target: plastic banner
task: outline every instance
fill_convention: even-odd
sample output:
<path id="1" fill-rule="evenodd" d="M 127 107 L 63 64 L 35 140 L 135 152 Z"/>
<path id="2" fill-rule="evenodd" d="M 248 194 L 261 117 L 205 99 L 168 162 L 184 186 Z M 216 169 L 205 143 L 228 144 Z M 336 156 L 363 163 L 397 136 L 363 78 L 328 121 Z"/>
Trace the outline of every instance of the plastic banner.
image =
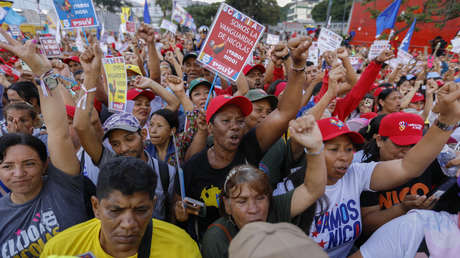
<path id="1" fill-rule="evenodd" d="M 320 51 L 320 55 L 325 52 L 328 51 L 334 51 L 338 48 L 339 48 L 343 39 L 342 36 L 341 36 L 334 32 L 328 29 L 324 28 L 322 28 L 319 35 L 318 40 L 318 47 Z"/>
<path id="2" fill-rule="evenodd" d="M 102 61 L 104 68 L 107 80 L 108 94 L 109 110 L 113 112 L 126 112 L 127 94 L 127 75 L 125 65 L 125 61 L 123 57 L 115 57 L 113 58 L 103 58 Z"/>
<path id="3" fill-rule="evenodd" d="M 48 57 L 56 57 L 61 55 L 61 53 L 60 48 L 54 37 L 39 37 L 40 44 L 44 54 Z"/>
<path id="4" fill-rule="evenodd" d="M 53 0 L 54 7 L 58 17 L 62 25 L 62 29 L 71 29 L 81 27 L 91 27 L 98 26 L 97 18 L 92 0 Z"/>

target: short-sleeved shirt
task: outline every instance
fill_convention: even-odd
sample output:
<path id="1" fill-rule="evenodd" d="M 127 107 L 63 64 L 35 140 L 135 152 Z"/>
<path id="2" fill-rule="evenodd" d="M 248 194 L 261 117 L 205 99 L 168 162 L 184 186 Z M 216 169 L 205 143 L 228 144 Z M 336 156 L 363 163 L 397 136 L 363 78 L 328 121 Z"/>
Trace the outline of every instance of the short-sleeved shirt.
<path id="1" fill-rule="evenodd" d="M 63 230 L 88 219 L 85 204 L 83 191 L 84 187 L 83 176 L 71 176 L 61 171 L 50 164 L 47 171 L 48 175 L 43 178 L 43 184 L 42 189 L 36 198 L 23 204 L 16 204 L 12 202 L 9 194 L 0 199 L 0 257 L 4 258 L 15 257 L 38 257 L 45 243 L 52 237 Z"/>
<path id="2" fill-rule="evenodd" d="M 360 235 L 362 231 L 362 225 L 360 203 L 360 198 L 361 192 L 365 190 L 370 191 L 370 182 L 373 171 L 377 163 L 373 162 L 370 163 L 352 163 L 344 176 L 333 185 L 326 185 L 325 195 L 328 199 L 328 209 L 323 213 L 319 204 L 310 230 L 310 237 L 322 247 L 327 252 L 330 257 L 345 257 L 349 254 L 354 242 Z"/>
<path id="3" fill-rule="evenodd" d="M 232 162 L 227 167 L 220 169 L 215 169 L 211 167 L 208 160 L 207 149 L 193 156 L 184 166 L 184 181 L 186 196 L 204 202 L 206 209 L 206 217 L 199 217 L 191 215 L 187 223 L 188 232 L 196 239 L 200 239 L 209 225 L 220 217 L 218 210 L 219 204 L 219 196 L 222 190 L 226 178 L 229 172 L 233 167 L 244 164 L 250 164 L 257 167 L 264 154 L 260 148 L 259 143 L 256 136 L 255 129 L 251 129 L 242 139 L 237 152 Z M 196 235 L 195 226 L 196 222 L 198 226 L 198 236 Z M 180 191 L 180 187 L 176 187 L 176 191 Z"/>
<path id="4" fill-rule="evenodd" d="M 269 177 L 272 187 L 276 186 L 276 184 L 282 180 L 285 175 L 285 160 L 287 149 L 286 143 L 284 139 L 280 138 L 277 142 L 269 148 L 259 165 L 259 169 L 265 172 Z"/>
<path id="5" fill-rule="evenodd" d="M 93 219 L 68 229 L 52 239 L 47 243 L 41 257 L 47 257 L 53 255 L 69 255 L 81 257 L 95 258 L 106 257 L 113 257 L 106 253 L 101 246 L 99 237 L 101 229 L 101 222 L 97 219 Z M 175 258 L 189 257 L 192 258 L 200 258 L 201 256 L 197 245 L 185 231 L 174 225 L 159 220 L 153 219 L 152 239 L 149 257 L 154 258 L 164 258 L 162 257 Z M 128 258 L 137 258 L 136 254 Z"/>
<path id="6" fill-rule="evenodd" d="M 221 217 L 212 224 L 211 225 L 206 232 L 203 239 L 202 253 L 204 258 L 228 258 L 228 249 L 231 241 L 239 231 L 238 227 L 227 217 Z M 290 222 L 291 216 L 290 209 L 291 211 L 291 202 L 294 190 L 285 194 L 273 197 L 271 201 L 268 215 L 267 222 L 271 223 Z M 223 228 L 225 228 L 225 232 Z"/>

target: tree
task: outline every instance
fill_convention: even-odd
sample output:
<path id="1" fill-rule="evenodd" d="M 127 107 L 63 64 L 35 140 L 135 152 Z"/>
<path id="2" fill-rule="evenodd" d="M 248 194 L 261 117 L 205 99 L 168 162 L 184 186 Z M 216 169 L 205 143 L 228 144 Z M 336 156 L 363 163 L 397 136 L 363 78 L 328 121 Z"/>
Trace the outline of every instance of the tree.
<path id="1" fill-rule="evenodd" d="M 220 3 L 211 3 L 213 4 L 205 5 L 192 5 L 184 9 L 192 16 L 197 27 L 199 27 L 202 25 L 210 26 L 212 23 L 215 16 L 220 5 Z"/>
<path id="2" fill-rule="evenodd" d="M 129 1 L 123 0 L 94 0 L 94 3 L 95 7 L 100 7 L 98 8 L 104 9 L 111 12 L 118 12 L 120 11 L 122 6 L 132 6 L 132 5 Z"/>
<path id="3" fill-rule="evenodd" d="M 416 18 L 418 24 L 428 23 L 432 23 L 440 29 L 444 27 L 447 21 L 455 19 L 460 17 L 460 2 L 457 0 L 425 0 L 422 6 L 417 5 L 411 6 L 407 6 L 403 7 L 407 0 L 402 0 L 401 9 L 400 7 L 401 12 L 397 19 L 397 22 L 404 22 L 407 24 L 401 28 L 397 29 L 394 34 L 395 36 L 404 31 L 410 27 L 414 19 Z M 367 9 L 373 19 L 376 19 L 383 10 L 377 10 L 370 5 Z M 377 0 L 363 0 L 363 6 Z"/>
<path id="4" fill-rule="evenodd" d="M 159 5 L 161 9 L 163 14 L 163 18 L 166 17 L 171 14 L 172 6 L 172 1 L 170 0 L 155 0 L 156 4 L 158 4 Z"/>
<path id="5" fill-rule="evenodd" d="M 347 22 L 350 12 L 352 6 L 353 0 L 330 0 L 334 2 L 332 2 L 331 11 L 330 15 L 332 16 L 332 22 Z M 327 16 L 326 18 L 328 5 L 329 0 L 324 0 L 313 7 L 312 12 L 312 17 L 315 22 L 326 22 Z"/>
<path id="6" fill-rule="evenodd" d="M 276 0 L 226 0 L 226 3 L 230 5 L 240 11 L 262 24 L 268 24 L 273 25 L 277 24 L 280 20 L 281 16 L 280 6 L 277 4 Z"/>

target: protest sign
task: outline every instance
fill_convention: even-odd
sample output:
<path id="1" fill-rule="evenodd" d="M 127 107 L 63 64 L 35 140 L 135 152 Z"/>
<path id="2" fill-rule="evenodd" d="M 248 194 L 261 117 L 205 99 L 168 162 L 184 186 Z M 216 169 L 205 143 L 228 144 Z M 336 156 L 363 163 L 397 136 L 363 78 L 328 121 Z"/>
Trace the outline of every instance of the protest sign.
<path id="1" fill-rule="evenodd" d="M 17 37 L 21 36 L 21 32 L 19 26 L 17 25 L 8 25 L 12 36 Z"/>
<path id="2" fill-rule="evenodd" d="M 452 50 L 451 51 L 455 53 L 460 54 L 460 38 L 454 38 L 456 39 L 452 39 L 451 42 L 452 46 Z"/>
<path id="3" fill-rule="evenodd" d="M 267 38 L 266 43 L 271 45 L 275 45 L 279 43 L 279 37 L 280 39 L 279 35 L 269 34 L 267 34 Z"/>
<path id="4" fill-rule="evenodd" d="M 388 49 L 390 48 L 389 41 L 387 40 L 375 40 L 371 46 L 368 55 L 368 59 L 371 60 L 375 59 L 376 57 L 380 55 L 380 53 L 386 49 Z"/>
<path id="5" fill-rule="evenodd" d="M 401 63 L 405 65 L 409 64 L 409 61 L 414 58 L 413 57 L 411 54 L 401 49 L 398 50 L 398 55 L 397 60 L 398 58 L 398 63 Z"/>
<path id="6" fill-rule="evenodd" d="M 307 60 L 315 64 L 313 65 L 318 65 L 318 58 L 319 54 L 318 43 L 317 41 L 313 42 L 312 43 L 308 50 L 308 55 Z"/>
<path id="7" fill-rule="evenodd" d="M 61 53 L 59 45 L 57 43 L 55 38 L 53 37 L 39 37 L 39 42 L 40 40 L 41 47 L 44 53 L 47 57 L 56 57 L 61 55 Z"/>
<path id="8" fill-rule="evenodd" d="M 350 56 L 349 59 L 351 64 L 355 71 L 359 70 L 360 68 L 361 70 L 362 63 L 363 63 L 361 59 L 359 57 L 355 56 Z"/>
<path id="9" fill-rule="evenodd" d="M 126 31 L 130 33 L 135 33 L 136 31 L 136 24 L 134 22 L 128 21 L 126 23 Z"/>
<path id="10" fill-rule="evenodd" d="M 177 29 L 177 25 L 167 20 L 163 19 L 161 24 L 160 27 L 161 28 L 171 32 L 174 34 L 176 33 Z"/>
<path id="11" fill-rule="evenodd" d="M 58 17 L 64 29 L 71 29 L 81 27 L 89 27 L 98 26 L 97 18 L 92 0 L 53 0 L 54 7 Z"/>
<path id="12" fill-rule="evenodd" d="M 36 34 L 36 29 L 35 25 L 29 24 L 21 24 L 20 26 L 20 30 L 25 38 L 28 39 L 33 39 Z"/>
<path id="13" fill-rule="evenodd" d="M 324 28 L 322 28 L 318 38 L 318 46 L 320 53 L 321 56 L 323 52 L 330 51 L 334 51 L 338 48 L 339 48 L 343 39 L 342 36 L 341 36 L 334 32 L 328 29 Z"/>
<path id="14" fill-rule="evenodd" d="M 108 92 L 109 110 L 115 112 L 126 112 L 127 84 L 127 76 L 125 66 L 125 61 L 123 57 L 115 57 L 113 58 L 103 58 L 102 61 L 105 71 L 108 89 L 107 92 Z"/>
<path id="15" fill-rule="evenodd" d="M 200 52 L 197 60 L 203 64 L 205 68 L 219 73 L 232 81 L 236 81 L 247 61 L 250 55 L 253 51 L 264 31 L 265 27 L 254 20 L 243 14 L 234 8 L 222 2 L 216 15 L 212 27 Z"/>

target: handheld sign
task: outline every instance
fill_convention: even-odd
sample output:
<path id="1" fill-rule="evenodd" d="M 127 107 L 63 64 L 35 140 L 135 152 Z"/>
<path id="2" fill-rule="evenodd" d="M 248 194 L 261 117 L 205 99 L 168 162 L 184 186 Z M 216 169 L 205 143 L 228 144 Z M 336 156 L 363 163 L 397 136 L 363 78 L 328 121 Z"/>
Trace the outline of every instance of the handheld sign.
<path id="1" fill-rule="evenodd" d="M 379 56 L 381 52 L 382 52 L 390 47 L 389 42 L 388 40 L 375 40 L 371 46 L 369 51 L 368 58 L 370 60 L 372 60 Z"/>
<path id="2" fill-rule="evenodd" d="M 267 34 L 267 38 L 266 43 L 270 45 L 277 45 L 279 42 L 279 37 L 280 39 L 279 35 L 269 34 Z"/>
<path id="3" fill-rule="evenodd" d="M 160 27 L 161 28 L 171 32 L 174 34 L 176 33 L 177 29 L 177 25 L 167 20 L 163 19 Z"/>
<path id="4" fill-rule="evenodd" d="M 320 51 L 320 55 L 325 52 L 328 51 L 334 51 L 338 48 L 339 48 L 343 39 L 342 36 L 341 36 L 334 32 L 328 29 L 324 28 L 322 28 L 319 35 L 318 40 L 318 47 Z"/>
<path id="5" fill-rule="evenodd" d="M 136 24 L 134 22 L 128 21 L 126 23 L 126 31 L 130 33 L 135 33 L 136 31 Z"/>
<path id="6" fill-rule="evenodd" d="M 427 67 L 431 69 L 433 67 L 433 63 L 435 60 L 436 55 L 437 57 L 437 53 L 440 47 L 440 42 L 438 42 L 432 55 L 428 57 L 427 62 Z"/>
<path id="7" fill-rule="evenodd" d="M 222 3 L 216 15 L 211 29 L 201 50 L 197 59 L 205 68 L 218 73 L 231 80 L 236 81 L 244 66 L 248 60 L 248 58 L 253 51 L 264 31 L 265 27 L 229 5 Z"/>
<path id="8" fill-rule="evenodd" d="M 55 38 L 53 37 L 39 37 L 39 40 L 44 53 L 47 57 L 56 57 L 61 55 L 61 53 L 59 45 L 57 43 Z"/>
<path id="9" fill-rule="evenodd" d="M 81 27 L 91 27 L 98 26 L 97 18 L 92 0 L 53 0 L 54 7 L 58 17 L 64 29 L 71 29 Z"/>
<path id="10" fill-rule="evenodd" d="M 455 53 L 460 54 L 460 38 L 454 38 L 456 39 L 452 39 L 451 42 L 452 46 L 452 50 L 451 51 Z"/>
<path id="11" fill-rule="evenodd" d="M 313 62 L 315 66 L 318 65 L 318 58 L 319 54 L 318 43 L 317 41 L 313 42 L 312 43 L 308 50 L 308 54 L 307 61 Z"/>
<path id="12" fill-rule="evenodd" d="M 115 112 L 126 112 L 127 92 L 127 75 L 125 67 L 125 61 L 123 57 L 115 57 L 113 58 L 103 58 L 102 61 L 104 68 L 107 80 L 108 91 L 109 110 Z"/>

